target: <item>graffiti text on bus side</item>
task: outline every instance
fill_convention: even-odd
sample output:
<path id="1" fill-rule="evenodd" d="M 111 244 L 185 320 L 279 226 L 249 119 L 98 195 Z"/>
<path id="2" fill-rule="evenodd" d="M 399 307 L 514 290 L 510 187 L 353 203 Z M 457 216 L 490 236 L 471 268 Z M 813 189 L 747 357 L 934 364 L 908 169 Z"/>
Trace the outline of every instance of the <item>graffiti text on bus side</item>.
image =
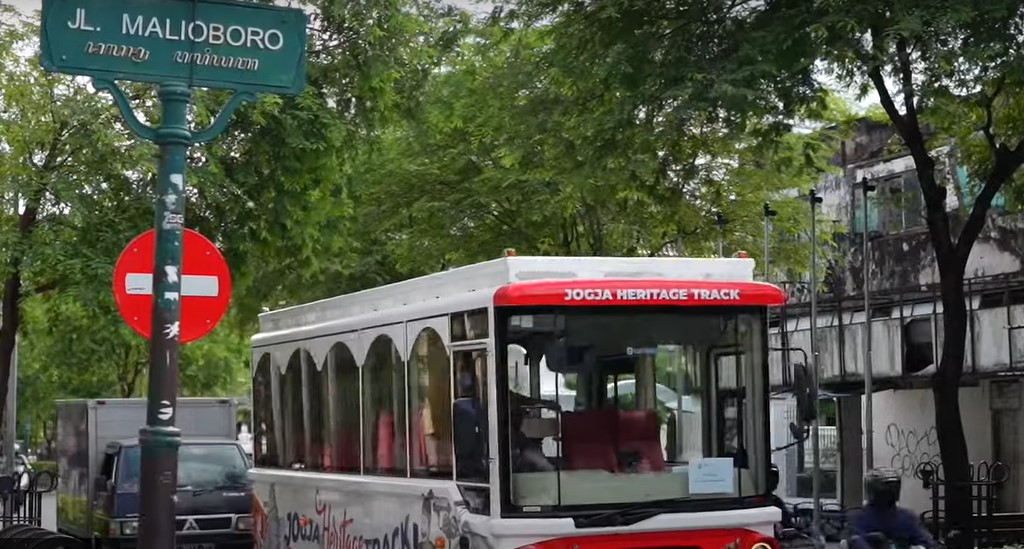
<path id="1" fill-rule="evenodd" d="M 704 288 L 692 289 L 683 288 L 669 289 L 642 289 L 638 288 L 613 290 L 605 289 L 565 289 L 565 301 L 679 301 L 693 300 L 704 301 L 735 301 L 740 299 L 740 291 L 736 289 L 708 289 Z"/>

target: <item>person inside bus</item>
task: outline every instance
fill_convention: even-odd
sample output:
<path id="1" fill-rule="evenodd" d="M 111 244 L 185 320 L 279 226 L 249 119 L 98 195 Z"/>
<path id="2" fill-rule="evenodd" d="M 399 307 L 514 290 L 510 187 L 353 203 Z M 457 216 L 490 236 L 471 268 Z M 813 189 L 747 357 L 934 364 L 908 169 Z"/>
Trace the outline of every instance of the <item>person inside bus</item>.
<path id="1" fill-rule="evenodd" d="M 554 471 L 555 467 L 545 455 L 542 448 L 542 440 L 528 437 L 522 427 L 524 421 L 528 414 L 528 408 L 544 407 L 558 410 L 559 406 L 556 402 L 529 397 L 510 389 L 509 393 L 511 410 L 510 412 L 512 432 L 511 433 L 513 454 L 513 472 L 541 472 Z"/>
<path id="2" fill-rule="evenodd" d="M 458 367 L 457 382 L 457 397 L 453 404 L 453 436 L 455 447 L 455 455 L 458 477 L 463 480 L 479 480 L 484 481 L 488 478 L 487 427 L 486 409 L 480 401 L 477 390 L 478 382 L 471 362 Z"/>

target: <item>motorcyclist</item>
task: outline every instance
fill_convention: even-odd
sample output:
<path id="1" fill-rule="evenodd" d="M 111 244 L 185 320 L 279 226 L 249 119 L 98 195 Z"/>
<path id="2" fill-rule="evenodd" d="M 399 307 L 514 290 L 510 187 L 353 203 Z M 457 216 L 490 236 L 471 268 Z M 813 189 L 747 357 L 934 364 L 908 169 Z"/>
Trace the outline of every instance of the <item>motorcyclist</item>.
<path id="1" fill-rule="evenodd" d="M 866 505 L 861 509 L 853 510 L 848 521 L 850 537 L 848 543 L 849 549 L 877 549 L 882 536 L 889 544 L 903 547 L 919 546 L 927 548 L 935 547 L 933 541 L 922 526 L 918 517 L 913 511 L 898 506 L 901 488 L 901 478 L 893 471 L 875 469 L 869 472 L 865 479 Z"/>

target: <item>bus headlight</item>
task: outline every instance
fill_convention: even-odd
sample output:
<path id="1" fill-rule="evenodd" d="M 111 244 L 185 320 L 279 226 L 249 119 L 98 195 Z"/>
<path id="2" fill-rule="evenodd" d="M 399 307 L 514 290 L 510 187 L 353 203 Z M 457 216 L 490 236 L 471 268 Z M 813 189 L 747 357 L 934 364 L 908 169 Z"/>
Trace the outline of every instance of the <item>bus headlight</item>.
<path id="1" fill-rule="evenodd" d="M 250 515 L 240 515 L 236 520 L 235 529 L 241 531 L 251 531 L 253 526 L 253 517 Z"/>
<path id="2" fill-rule="evenodd" d="M 775 549 L 772 545 L 763 541 L 760 541 L 753 544 L 750 549 Z"/>
<path id="3" fill-rule="evenodd" d="M 136 536 L 138 529 L 138 520 L 127 520 L 120 523 L 120 531 L 121 535 L 126 536 Z"/>

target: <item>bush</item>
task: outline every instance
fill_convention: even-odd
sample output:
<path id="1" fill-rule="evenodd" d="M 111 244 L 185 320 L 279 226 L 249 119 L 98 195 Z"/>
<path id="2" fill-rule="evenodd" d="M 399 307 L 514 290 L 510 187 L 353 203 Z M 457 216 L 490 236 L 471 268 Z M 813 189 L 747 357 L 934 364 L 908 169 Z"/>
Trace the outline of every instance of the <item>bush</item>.
<path id="1" fill-rule="evenodd" d="M 44 471 L 48 471 L 54 474 L 58 473 L 57 463 L 54 461 L 37 461 L 31 464 L 33 471 L 37 472 Z"/>

